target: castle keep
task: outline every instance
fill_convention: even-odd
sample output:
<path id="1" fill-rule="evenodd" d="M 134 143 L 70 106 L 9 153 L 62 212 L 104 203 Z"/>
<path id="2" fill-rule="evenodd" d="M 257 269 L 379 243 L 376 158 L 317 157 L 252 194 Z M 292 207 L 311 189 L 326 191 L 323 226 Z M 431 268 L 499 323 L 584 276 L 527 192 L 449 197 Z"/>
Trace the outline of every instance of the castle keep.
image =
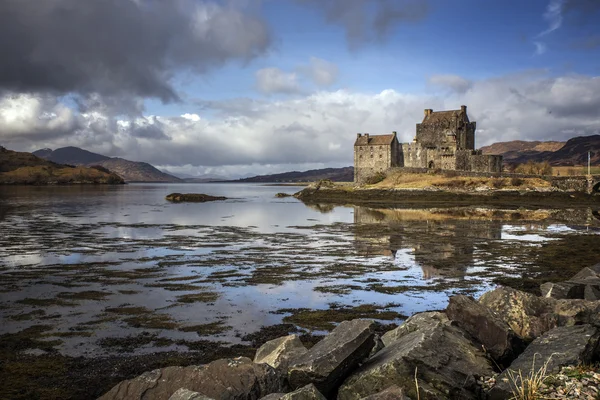
<path id="1" fill-rule="evenodd" d="M 476 122 L 470 122 L 467 113 L 467 107 L 462 105 L 460 110 L 441 111 L 435 112 L 431 109 L 425 109 L 424 120 L 416 125 L 416 135 L 412 143 L 398 143 L 396 132 L 390 134 L 382 135 L 358 134 L 354 146 L 354 182 L 364 182 L 368 177 L 393 167 L 405 167 L 494 173 L 502 171 L 502 156 L 494 155 L 483 155 L 480 150 L 475 150 L 475 138 Z"/>

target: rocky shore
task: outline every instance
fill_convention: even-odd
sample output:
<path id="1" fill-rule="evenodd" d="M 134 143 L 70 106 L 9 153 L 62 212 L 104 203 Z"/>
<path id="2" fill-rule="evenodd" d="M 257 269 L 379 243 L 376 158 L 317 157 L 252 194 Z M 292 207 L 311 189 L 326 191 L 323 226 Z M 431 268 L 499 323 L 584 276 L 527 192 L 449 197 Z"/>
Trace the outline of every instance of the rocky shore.
<path id="1" fill-rule="evenodd" d="M 342 322 L 328 335 L 308 350 L 295 334 L 271 340 L 259 348 L 253 360 L 245 357 L 222 359 L 201 366 L 169 367 L 147 372 L 136 378 L 121 382 L 99 398 L 103 400 L 131 399 L 184 400 L 192 399 L 273 400 L 336 399 L 340 400 L 377 399 L 523 399 L 543 394 L 547 398 L 598 398 L 599 375 L 596 363 L 600 360 L 600 263 L 590 268 L 585 268 L 566 282 L 541 285 L 543 298 L 503 286 L 487 293 L 477 300 L 463 295 L 451 297 L 447 310 L 415 314 L 398 327 L 380 336 L 375 332 L 375 322 L 363 319 Z M 530 397 L 516 393 L 520 390 L 528 391 Z"/>
<path id="2" fill-rule="evenodd" d="M 476 206 L 492 205 L 540 207 L 547 207 L 551 206 L 562 207 L 566 205 L 582 207 L 600 207 L 600 194 L 589 194 L 573 191 L 562 191 L 555 188 L 540 188 L 536 190 L 496 189 L 442 189 L 433 187 L 416 189 L 402 188 L 384 188 L 364 186 L 341 185 L 330 182 L 317 182 L 294 194 L 294 197 L 306 203 L 333 204 L 339 205 L 347 204 L 384 207 L 401 205 L 405 206 L 422 205 L 436 206 L 450 204 L 459 206 L 464 205 Z"/>

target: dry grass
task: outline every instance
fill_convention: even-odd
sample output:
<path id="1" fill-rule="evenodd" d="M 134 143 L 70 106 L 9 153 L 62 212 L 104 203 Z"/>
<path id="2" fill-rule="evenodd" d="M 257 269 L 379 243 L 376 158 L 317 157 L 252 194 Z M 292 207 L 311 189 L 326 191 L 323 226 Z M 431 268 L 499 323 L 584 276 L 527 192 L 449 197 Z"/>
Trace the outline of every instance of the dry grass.
<path id="1" fill-rule="evenodd" d="M 553 175 L 558 176 L 556 175 L 563 176 L 578 176 L 587 175 L 588 171 L 587 166 L 560 166 L 556 167 L 553 167 Z M 591 172 L 594 176 L 600 174 L 600 167 L 596 166 L 591 166 Z"/>
<path id="2" fill-rule="evenodd" d="M 547 376 L 547 369 L 554 353 L 545 361 L 539 369 L 535 369 L 536 356 L 539 354 L 535 354 L 533 360 L 531 370 L 525 376 L 521 370 L 517 371 L 509 370 L 508 375 L 510 382 L 513 387 L 511 400 L 538 400 L 543 398 L 541 392 L 542 386 Z"/>
<path id="3" fill-rule="evenodd" d="M 403 173 L 399 171 L 390 171 L 385 179 L 381 182 L 371 186 L 377 188 L 419 189 L 433 187 L 447 189 L 467 190 L 484 187 L 491 189 L 505 188 L 508 189 L 519 189 L 545 187 L 549 187 L 550 183 L 542 179 L 536 178 L 524 178 L 520 181 L 518 186 L 514 186 L 512 180 L 508 178 L 482 177 L 469 177 L 461 176 L 449 177 L 442 174 L 429 174 Z"/>
<path id="4" fill-rule="evenodd" d="M 116 183 L 121 179 L 113 174 L 107 173 L 94 168 L 80 167 L 56 167 L 41 165 L 39 166 L 30 166 L 18 168 L 8 172 L 0 173 L 0 181 L 8 183 L 49 183 L 47 182 L 60 183 L 94 182 L 97 183 Z"/>

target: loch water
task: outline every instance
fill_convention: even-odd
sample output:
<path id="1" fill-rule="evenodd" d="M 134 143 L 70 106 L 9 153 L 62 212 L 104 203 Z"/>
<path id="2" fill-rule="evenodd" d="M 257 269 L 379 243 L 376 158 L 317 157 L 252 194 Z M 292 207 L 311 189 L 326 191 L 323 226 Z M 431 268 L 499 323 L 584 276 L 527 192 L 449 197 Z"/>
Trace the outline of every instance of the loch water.
<path id="1" fill-rule="evenodd" d="M 19 332 L 36 325 L 45 326 L 44 338 L 63 354 L 81 356 L 117 353 L 123 350 L 109 345 L 109 339 L 151 334 L 153 339 L 134 351 L 185 350 L 185 341 L 210 340 L 242 344 L 245 335 L 282 322 L 292 323 L 305 332 L 322 333 L 338 321 L 315 323 L 310 317 L 320 310 L 348 310 L 394 324 L 419 311 L 445 309 L 449 295 L 460 293 L 476 296 L 495 287 L 499 278 L 519 279 L 552 254 L 551 247 L 575 238 L 599 238 L 600 222 L 592 209 L 551 209 L 456 207 L 379 209 L 366 207 L 305 204 L 292 197 L 276 198 L 276 192 L 295 193 L 300 187 L 213 183 L 209 184 L 131 184 L 120 186 L 0 187 L 0 334 Z M 229 198 L 225 201 L 201 203 L 171 203 L 165 200 L 167 193 L 204 193 Z"/>

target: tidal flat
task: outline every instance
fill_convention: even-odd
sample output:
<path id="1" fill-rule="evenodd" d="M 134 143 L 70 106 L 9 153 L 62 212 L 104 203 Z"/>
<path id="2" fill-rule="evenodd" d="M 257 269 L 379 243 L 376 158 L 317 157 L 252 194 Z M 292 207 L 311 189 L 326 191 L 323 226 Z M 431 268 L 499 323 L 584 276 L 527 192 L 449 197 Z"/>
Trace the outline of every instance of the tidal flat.
<path id="1" fill-rule="evenodd" d="M 267 340 L 295 331 L 308 346 L 341 321 L 357 318 L 372 318 L 379 322 L 382 332 L 396 326 L 413 313 L 446 308 L 448 296 L 459 293 L 477 296 L 500 283 L 536 293 L 541 282 L 562 280 L 584 267 L 599 262 L 600 224 L 594 209 L 583 207 L 546 209 L 521 207 L 507 207 L 371 208 L 355 206 L 306 205 L 293 198 L 275 198 L 276 193 L 286 189 L 253 185 L 204 185 L 200 191 L 230 198 L 219 204 L 172 204 L 164 201 L 164 193 L 183 189 L 174 185 L 128 185 L 122 188 L 11 188 L 14 192 L 0 195 L 0 311 L 3 323 L 0 329 L 0 380 L 11 383 L 0 388 L 0 398 L 88 398 L 100 395 L 117 382 L 158 366 L 197 364 L 232 355 L 253 356 L 255 349 Z"/>

